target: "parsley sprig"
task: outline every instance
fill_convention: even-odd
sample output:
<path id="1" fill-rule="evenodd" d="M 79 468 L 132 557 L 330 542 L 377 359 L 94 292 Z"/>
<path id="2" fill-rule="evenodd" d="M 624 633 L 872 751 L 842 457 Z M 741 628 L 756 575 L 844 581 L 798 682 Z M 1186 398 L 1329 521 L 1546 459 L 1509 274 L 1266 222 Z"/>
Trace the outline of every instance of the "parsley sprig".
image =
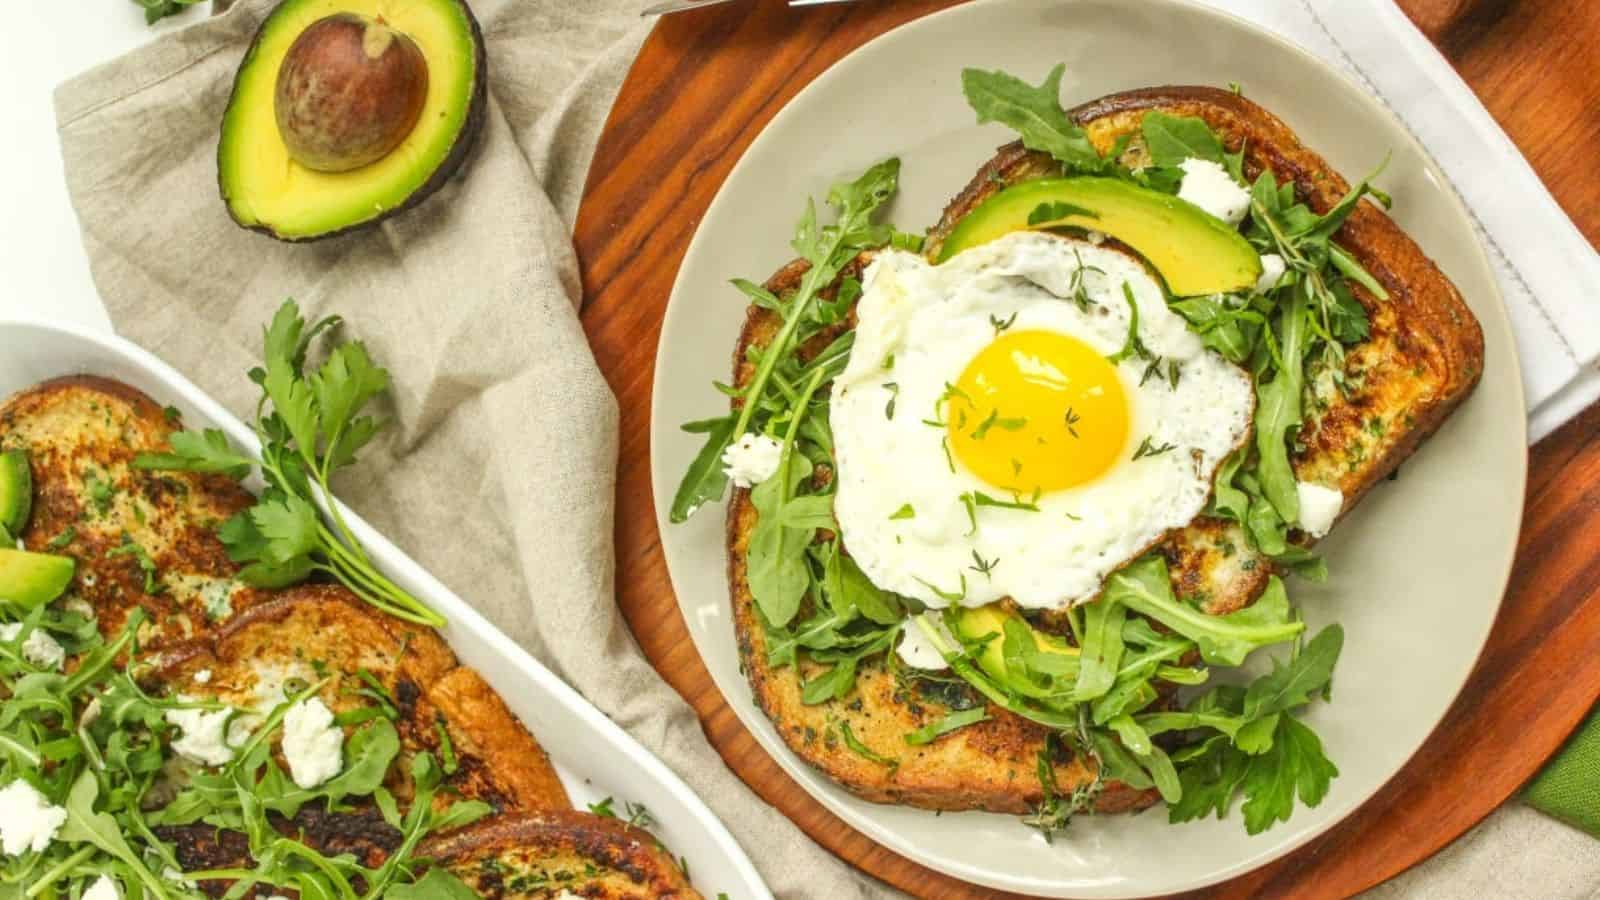
<path id="1" fill-rule="evenodd" d="M 314 339 L 337 328 L 342 320 L 333 315 L 308 324 L 294 300 L 286 300 L 264 332 L 264 366 L 250 370 L 249 376 L 262 390 L 251 426 L 261 444 L 260 471 L 267 485 L 255 505 L 226 521 L 218 532 L 233 561 L 246 563 L 238 578 L 259 587 L 281 587 L 299 582 L 318 572 L 334 577 L 373 606 L 405 620 L 438 628 L 444 619 L 379 572 L 341 514 L 330 486 L 331 475 L 354 462 L 358 452 L 377 435 L 385 423 L 363 410 L 390 385 L 388 371 L 376 364 L 360 341 L 337 343 L 316 370 L 307 369 L 307 356 Z M 135 468 L 215 473 L 241 480 L 258 463 L 232 446 L 220 429 L 178 432 L 171 437 L 171 452 L 140 454 L 134 461 Z M 319 505 L 329 513 L 326 523 L 319 513 Z"/>

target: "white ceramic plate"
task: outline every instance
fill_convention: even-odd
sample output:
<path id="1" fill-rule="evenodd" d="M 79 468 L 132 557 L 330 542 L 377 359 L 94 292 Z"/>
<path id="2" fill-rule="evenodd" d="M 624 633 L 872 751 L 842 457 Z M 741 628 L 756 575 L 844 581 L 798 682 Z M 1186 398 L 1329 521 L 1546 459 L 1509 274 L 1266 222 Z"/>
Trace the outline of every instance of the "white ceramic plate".
<path id="1" fill-rule="evenodd" d="M 1223 880 L 1281 856 L 1342 820 L 1400 769 L 1435 727 L 1464 683 L 1494 619 L 1512 561 L 1525 481 L 1525 413 L 1509 323 L 1468 215 L 1438 169 L 1392 116 L 1343 77 L 1301 50 L 1240 20 L 1178 0 L 997 0 L 963 6 L 916 21 L 866 45 L 819 77 L 778 114 L 737 165 L 703 218 L 679 272 L 662 331 L 654 386 L 652 473 L 662 541 L 677 596 L 698 649 L 731 707 L 790 775 L 843 820 L 895 851 L 956 877 L 999 888 L 1054 896 L 1123 897 L 1185 890 Z M 902 228 L 923 228 L 1011 133 L 998 126 L 976 126 L 958 81 L 962 67 L 1004 68 L 1036 84 L 1057 61 L 1067 63 L 1062 100 L 1068 106 L 1116 91 L 1151 85 L 1241 83 L 1249 96 L 1277 114 L 1345 174 L 1359 176 L 1393 150 L 1382 184 L 1394 197 L 1394 215 L 1458 286 L 1484 326 L 1488 360 L 1480 388 L 1392 483 L 1375 490 L 1323 545 L 1333 577 L 1326 585 L 1290 584 L 1313 630 L 1336 620 L 1348 630 L 1332 703 L 1314 706 L 1309 718 L 1341 771 L 1324 803 L 1257 837 L 1246 836 L 1236 808 L 1228 819 L 1171 826 L 1160 808 L 1141 815 L 1080 820 L 1052 846 L 1012 818 L 980 813 L 944 815 L 859 801 L 793 756 L 758 709 L 739 670 L 725 576 L 722 509 L 707 508 L 684 526 L 666 522 L 672 493 L 701 440 L 678 431 L 678 423 L 720 414 L 727 404 L 709 382 L 726 379 L 746 300 L 726 283 L 734 275 L 760 280 L 790 257 L 786 246 L 807 194 L 821 201 L 830 185 L 891 154 L 902 158 L 901 192 L 889 214 Z"/>
<path id="2" fill-rule="evenodd" d="M 675 853 L 687 859 L 695 886 L 709 898 L 722 891 L 735 898 L 772 898 L 752 864 L 726 828 L 672 771 L 471 607 L 416 564 L 347 507 L 340 512 L 383 572 L 449 620 L 442 633 L 462 661 L 480 672 L 546 748 L 576 807 L 614 796 L 619 810 L 625 801 L 645 804 L 658 824 L 651 829 Z M 85 372 L 117 379 L 148 393 L 158 404 L 178 406 L 188 427 L 221 427 L 235 444 L 254 454 L 260 449 L 250 430 L 171 367 L 129 341 L 56 324 L 0 320 L 0 399 L 51 377 Z"/>

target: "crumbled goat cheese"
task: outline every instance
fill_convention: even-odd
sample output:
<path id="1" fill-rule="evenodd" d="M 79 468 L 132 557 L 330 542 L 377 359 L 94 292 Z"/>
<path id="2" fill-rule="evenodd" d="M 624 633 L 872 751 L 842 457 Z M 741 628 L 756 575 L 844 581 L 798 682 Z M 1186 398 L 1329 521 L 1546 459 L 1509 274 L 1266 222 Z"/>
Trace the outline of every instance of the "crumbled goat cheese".
<path id="1" fill-rule="evenodd" d="M 172 709 L 163 713 L 167 722 L 181 729 L 182 735 L 171 744 L 173 750 L 186 759 L 204 765 L 220 767 L 231 761 L 234 754 L 233 746 L 238 736 L 229 732 L 229 724 L 235 710 Z"/>
<path id="2" fill-rule="evenodd" d="M 925 670 L 943 670 L 948 666 L 942 654 L 913 618 L 907 620 L 902 629 L 902 636 L 896 649 L 899 657 L 907 666 Z M 951 635 L 942 622 L 935 618 L 930 620 L 936 632 L 951 646 L 956 646 L 955 638 Z"/>
<path id="3" fill-rule="evenodd" d="M 1339 490 L 1301 481 L 1296 484 L 1300 510 L 1298 526 L 1313 537 L 1320 538 L 1328 533 L 1342 508 L 1343 496 Z"/>
<path id="4" fill-rule="evenodd" d="M 193 680 L 199 684 L 207 684 L 211 680 L 212 672 L 210 669 L 203 669 L 193 673 Z"/>
<path id="5" fill-rule="evenodd" d="M 28 782 L 18 779 L 0 790 L 0 849 L 8 856 L 18 856 L 29 850 L 40 852 L 46 850 L 67 818 L 66 809 L 52 804 Z"/>
<path id="6" fill-rule="evenodd" d="M 312 697 L 289 708 L 283 721 L 282 747 L 295 783 L 304 790 L 315 788 L 339 773 L 342 764 L 341 755 L 343 732 L 334 722 L 333 714 L 320 698 Z"/>
<path id="7" fill-rule="evenodd" d="M 1250 193 L 1237 183 L 1221 164 L 1208 160 L 1189 158 L 1180 163 L 1179 168 L 1185 173 L 1177 196 L 1230 225 L 1238 225 L 1243 219 L 1250 206 Z"/>
<path id="8" fill-rule="evenodd" d="M 121 894 L 117 884 L 106 875 L 101 875 L 82 896 L 82 900 L 121 900 Z"/>
<path id="9" fill-rule="evenodd" d="M 774 438 L 764 435 L 747 433 L 725 450 L 722 457 L 726 473 L 737 487 L 747 488 L 765 481 L 776 472 L 781 458 L 782 444 Z"/>
<path id="10" fill-rule="evenodd" d="M 60 669 L 65 659 L 65 649 L 49 634 L 41 628 L 35 627 L 21 646 L 22 655 L 28 661 L 39 667 L 49 669 Z M 20 623 L 12 623 L 0 626 L 0 640 L 11 641 L 16 639 L 23 627 Z"/>
<path id="11" fill-rule="evenodd" d="M 1276 254 L 1261 254 L 1262 273 L 1257 282 L 1255 289 L 1255 293 L 1264 293 L 1277 285 L 1285 273 L 1286 265 L 1282 257 Z"/>

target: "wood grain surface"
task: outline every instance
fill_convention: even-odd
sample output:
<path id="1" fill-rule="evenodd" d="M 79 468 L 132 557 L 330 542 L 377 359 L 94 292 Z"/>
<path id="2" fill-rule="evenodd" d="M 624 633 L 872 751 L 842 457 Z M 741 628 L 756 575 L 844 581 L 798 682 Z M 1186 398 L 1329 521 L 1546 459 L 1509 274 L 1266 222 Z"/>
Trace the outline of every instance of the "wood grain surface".
<path id="1" fill-rule="evenodd" d="M 641 646 L 659 671 L 697 710 L 707 735 L 733 771 L 825 847 L 855 866 L 917 896 L 950 899 L 1000 896 L 927 870 L 871 842 L 835 818 L 791 780 L 746 731 L 714 685 L 692 645 L 669 582 L 653 514 L 649 471 L 648 414 L 660 320 L 686 246 L 712 197 L 743 150 L 784 103 L 828 66 L 873 36 L 949 4 L 950 0 L 874 1 L 790 11 L 774 0 L 754 0 L 668 17 L 654 29 L 622 89 L 597 149 L 576 227 L 585 298 L 584 326 L 622 410 L 617 527 L 618 599 Z M 1486 650 L 1463 693 L 1427 745 L 1395 779 L 1344 823 L 1286 858 L 1196 896 L 1341 897 L 1363 890 L 1417 863 L 1460 835 L 1513 794 L 1569 734 L 1600 691 L 1600 416 L 1598 406 L 1533 448 L 1523 531 L 1510 590 Z M 1469 81 L 1591 241 L 1600 238 L 1600 181 L 1586 148 L 1600 143 L 1600 80 L 1593 76 L 1592 48 L 1600 39 L 1600 0 L 1401 0 L 1401 6 Z"/>

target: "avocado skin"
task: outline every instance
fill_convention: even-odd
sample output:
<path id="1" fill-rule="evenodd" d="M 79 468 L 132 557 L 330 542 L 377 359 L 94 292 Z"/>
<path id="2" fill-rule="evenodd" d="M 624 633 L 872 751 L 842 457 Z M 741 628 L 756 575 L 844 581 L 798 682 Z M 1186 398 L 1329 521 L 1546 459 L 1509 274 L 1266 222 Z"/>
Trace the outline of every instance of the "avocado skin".
<path id="1" fill-rule="evenodd" d="M 467 115 L 455 144 L 425 183 L 399 204 L 370 219 L 325 232 L 301 236 L 281 234 L 265 224 L 246 224 L 235 215 L 223 176 L 223 163 L 219 141 L 217 175 L 219 195 L 231 219 L 242 228 L 288 243 L 311 243 L 367 229 L 413 208 L 439 190 L 462 166 L 478 142 L 486 118 L 488 69 L 485 45 L 480 25 L 468 4 L 462 0 L 452 0 L 463 12 L 469 26 L 474 50 L 475 79 Z M 236 96 L 240 77 L 248 70 L 256 55 L 261 40 L 274 16 L 269 14 L 258 28 L 236 72 L 219 129 Z"/>

